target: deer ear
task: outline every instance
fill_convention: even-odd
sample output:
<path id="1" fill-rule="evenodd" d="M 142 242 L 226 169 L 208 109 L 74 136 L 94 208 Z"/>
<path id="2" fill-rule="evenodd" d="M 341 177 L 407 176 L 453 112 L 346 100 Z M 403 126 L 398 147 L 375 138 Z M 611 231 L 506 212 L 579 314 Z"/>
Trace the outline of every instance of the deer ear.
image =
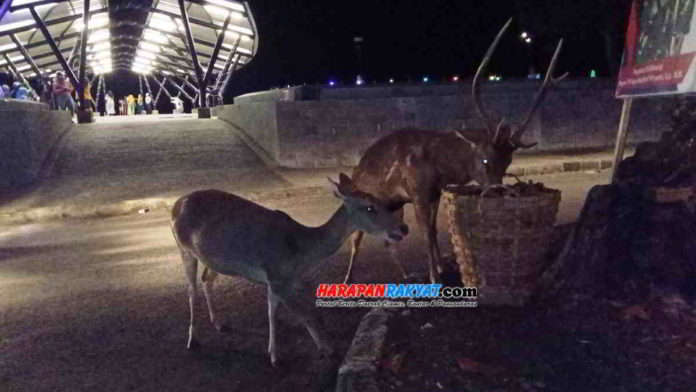
<path id="1" fill-rule="evenodd" d="M 357 191 L 357 189 L 351 179 L 345 173 L 339 173 L 339 184 L 329 178 L 328 179 L 332 187 L 333 192 L 336 197 L 342 200 L 351 195 Z"/>
<path id="2" fill-rule="evenodd" d="M 471 147 L 472 148 L 476 148 L 476 143 L 471 140 L 458 131 L 454 131 L 455 135 L 459 138 L 463 140 L 468 143 Z"/>
<path id="3" fill-rule="evenodd" d="M 331 191 L 333 192 L 335 197 L 344 200 L 345 198 L 342 193 L 341 190 L 341 185 L 333 180 L 331 178 L 327 177 Z"/>
<path id="4" fill-rule="evenodd" d="M 339 173 L 339 183 L 340 189 L 343 194 L 346 194 L 353 193 L 357 191 L 357 189 L 350 177 L 343 173 Z"/>

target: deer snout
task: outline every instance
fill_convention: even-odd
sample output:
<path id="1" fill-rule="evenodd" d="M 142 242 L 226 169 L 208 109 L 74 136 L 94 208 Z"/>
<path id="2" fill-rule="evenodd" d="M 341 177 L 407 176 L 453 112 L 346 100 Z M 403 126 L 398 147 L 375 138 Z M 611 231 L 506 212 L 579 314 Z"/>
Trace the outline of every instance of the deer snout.
<path id="1" fill-rule="evenodd" d="M 407 235 L 409 231 L 409 227 L 405 224 L 401 223 L 396 229 L 397 230 L 391 230 L 386 233 L 386 239 L 390 242 L 399 242 Z"/>

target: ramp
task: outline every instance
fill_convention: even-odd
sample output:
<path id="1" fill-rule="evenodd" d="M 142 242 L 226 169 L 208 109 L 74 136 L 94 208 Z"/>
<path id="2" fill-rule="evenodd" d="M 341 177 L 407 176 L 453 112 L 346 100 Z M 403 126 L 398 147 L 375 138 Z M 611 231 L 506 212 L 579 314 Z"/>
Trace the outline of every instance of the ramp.
<path id="1" fill-rule="evenodd" d="M 237 193 L 260 192 L 286 188 L 290 185 L 271 170 L 235 133 L 227 123 L 216 119 L 201 120 L 197 119 L 158 120 L 135 121 L 130 117 L 127 122 L 108 122 L 76 126 L 64 139 L 50 174 L 32 194 L 4 206 L 3 209 L 21 210 L 26 208 L 49 207 L 66 205 L 91 206 L 148 198 L 167 198 L 176 197 L 197 189 L 215 188 Z"/>

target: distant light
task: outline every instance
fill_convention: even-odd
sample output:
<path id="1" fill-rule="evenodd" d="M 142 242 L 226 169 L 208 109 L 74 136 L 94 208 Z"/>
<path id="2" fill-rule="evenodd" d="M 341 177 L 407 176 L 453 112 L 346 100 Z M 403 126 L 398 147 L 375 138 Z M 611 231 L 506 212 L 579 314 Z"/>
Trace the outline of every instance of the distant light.
<path id="1" fill-rule="evenodd" d="M 428 76 L 424 76 L 423 79 L 422 79 L 424 83 L 427 83 L 429 81 L 429 77 Z"/>
<path id="2" fill-rule="evenodd" d="M 456 75 L 452 77 L 452 81 L 454 82 L 458 82 L 459 81 L 459 77 Z"/>
<path id="3" fill-rule="evenodd" d="M 590 73 L 590 77 L 593 78 L 597 77 L 596 76 L 596 70 L 592 69 Z"/>
<path id="4" fill-rule="evenodd" d="M 329 84 L 330 86 L 334 86 L 335 85 L 335 81 L 331 80 L 330 79 Z"/>
<path id="5" fill-rule="evenodd" d="M 394 79 L 392 78 L 390 78 L 389 81 L 390 84 L 393 84 L 394 83 Z"/>
<path id="6" fill-rule="evenodd" d="M 520 36 L 523 40 L 524 39 L 528 38 L 528 33 L 526 32 L 522 32 Z"/>
<path id="7" fill-rule="evenodd" d="M 489 77 L 489 81 L 495 81 L 496 79 L 496 75 L 490 75 Z"/>
<path id="8" fill-rule="evenodd" d="M 499 76 L 496 76 L 495 80 L 497 81 L 501 81 L 502 79 L 502 77 L 498 75 Z"/>
<path id="9" fill-rule="evenodd" d="M 527 37 L 525 40 L 526 43 L 531 43 L 532 39 L 531 41 L 531 38 Z"/>
<path id="10" fill-rule="evenodd" d="M 364 84 L 364 80 L 362 79 L 361 75 L 358 75 L 356 78 L 356 85 L 362 85 Z"/>

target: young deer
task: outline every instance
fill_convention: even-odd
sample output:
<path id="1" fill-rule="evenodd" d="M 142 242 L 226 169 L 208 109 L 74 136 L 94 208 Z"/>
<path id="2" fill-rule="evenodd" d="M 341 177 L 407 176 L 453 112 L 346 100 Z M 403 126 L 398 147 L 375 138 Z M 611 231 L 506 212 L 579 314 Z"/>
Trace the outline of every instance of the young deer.
<path id="1" fill-rule="evenodd" d="M 427 242 L 429 262 L 429 276 L 432 283 L 438 280 L 436 269 L 441 272 L 439 247 L 437 243 L 436 220 L 442 187 L 451 183 L 467 183 L 474 180 L 483 185 L 500 184 L 512 159 L 512 154 L 519 148 L 530 148 L 537 143 L 524 143 L 521 139 L 533 115 L 543 100 L 549 88 L 564 79 L 567 73 L 557 79 L 552 76 L 562 45 L 562 39 L 558 44 L 542 85 L 524 119 L 514 131 L 503 120 L 496 126 L 482 108 L 479 89 L 480 80 L 495 49 L 512 20 L 511 18 L 501 29 L 487 51 L 475 75 L 472 86 L 472 96 L 476 112 L 485 125 L 486 129 L 467 131 L 467 137 L 459 132 L 443 133 L 434 131 L 412 130 L 397 131 L 377 141 L 368 148 L 353 172 L 352 179 L 357 187 L 385 201 L 398 218 L 403 219 L 403 204 L 413 203 L 417 223 Z M 359 231 L 352 236 L 352 252 L 345 282 L 351 281 L 352 270 L 363 236 L 363 232 Z M 406 273 L 396 255 L 396 247 L 385 244 L 404 277 Z"/>
<path id="2" fill-rule="evenodd" d="M 314 316 L 300 305 L 293 287 L 294 281 L 305 271 L 335 253 L 350 235 L 356 230 L 382 236 L 388 241 L 399 242 L 408 232 L 408 226 L 391 214 L 382 203 L 369 194 L 357 190 L 349 177 L 341 172 L 338 183 L 333 182 L 335 196 L 343 200 L 342 205 L 324 225 L 317 227 L 307 227 L 297 222 L 281 211 L 268 209 L 234 195 L 217 190 L 206 190 L 193 192 L 178 199 L 172 210 L 171 227 L 182 257 L 189 285 L 190 325 L 189 329 L 188 348 L 197 345 L 194 319 L 197 287 L 197 265 L 199 261 L 203 264 L 202 282 L 211 322 L 219 331 L 224 327 L 217 316 L 212 298 L 213 284 L 218 274 L 239 276 L 268 285 L 269 349 L 272 365 L 277 363 L 276 342 L 276 313 L 278 304 L 282 303 L 302 321 L 322 354 L 329 355 L 332 351 L 318 328 Z"/>

